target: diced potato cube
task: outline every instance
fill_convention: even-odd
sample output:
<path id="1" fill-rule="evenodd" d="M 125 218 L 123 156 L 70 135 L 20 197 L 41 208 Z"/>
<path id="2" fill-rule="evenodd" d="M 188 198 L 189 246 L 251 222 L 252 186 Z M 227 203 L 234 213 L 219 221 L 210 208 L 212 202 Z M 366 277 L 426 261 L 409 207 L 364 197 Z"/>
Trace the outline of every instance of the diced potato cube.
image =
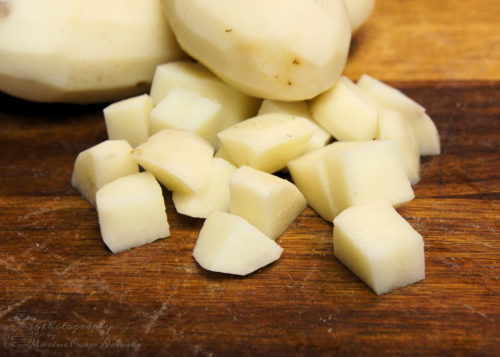
<path id="1" fill-rule="evenodd" d="M 301 213 L 306 207 L 306 201 L 302 193 L 289 181 L 265 172 L 257 170 L 248 166 L 241 166 L 233 175 L 230 180 L 230 211 L 231 213 L 242 217 L 265 234 L 272 239 L 277 239 Z"/>
<path id="2" fill-rule="evenodd" d="M 418 183 L 420 179 L 420 155 L 418 145 L 409 123 L 401 112 L 386 108 L 382 108 L 379 112 L 379 123 L 377 135 L 377 140 L 394 140 L 396 141 L 401 152 L 406 172 L 412 185 L 414 185 Z"/>
<path id="3" fill-rule="evenodd" d="M 190 132 L 181 130 L 165 129 L 153 135 L 144 143 L 135 148 L 132 153 L 132 157 L 147 171 L 151 172 L 168 190 L 175 191 L 199 194 L 205 190 L 209 183 L 213 162 L 213 157 L 214 149 L 208 142 L 197 135 Z"/>
<path id="4" fill-rule="evenodd" d="M 387 201 L 379 200 L 348 208 L 335 218 L 333 236 L 334 255 L 348 268 L 372 289 L 378 295 L 386 293 L 394 289 L 412 284 L 425 278 L 425 267 L 424 244 L 422 236 L 414 230 L 411 226 Z"/>
<path id="5" fill-rule="evenodd" d="M 335 198 L 330 189 L 331 185 L 329 179 L 328 169 L 325 163 L 325 154 L 330 151 L 339 151 L 363 144 L 363 142 L 336 142 L 317 150 L 308 153 L 290 161 L 287 166 L 294 182 L 305 197 L 309 205 L 325 220 L 332 222 L 336 215 L 342 210 L 335 201 Z"/>
<path id="6" fill-rule="evenodd" d="M 420 115 L 414 116 L 409 117 L 408 121 L 418 144 L 420 155 L 439 155 L 441 151 L 439 134 L 435 124 L 431 118 L 425 113 L 420 113 Z"/>
<path id="7" fill-rule="evenodd" d="M 313 119 L 309 109 L 309 105 L 305 101 L 289 102 L 277 101 L 268 99 L 264 99 L 257 115 L 262 115 L 274 113 L 283 113 L 306 118 L 312 121 L 317 127 L 312 136 L 303 153 L 307 153 L 325 146 L 332 140 L 332 136 L 316 122 Z"/>
<path id="8" fill-rule="evenodd" d="M 161 238 L 167 238 L 170 234 L 165 205 L 160 185 L 150 173 L 142 172 L 120 178 L 102 187 L 96 194 L 97 209 L 101 233 L 104 242 L 112 252 L 116 253 L 149 243 Z"/>
<path id="9" fill-rule="evenodd" d="M 348 207 L 378 199 L 385 199 L 395 206 L 400 206 L 414 199 L 414 193 L 405 170 L 401 154 L 395 141 L 389 141 L 373 141 L 363 142 L 363 145 L 354 146 L 340 151 L 328 151 L 325 156 L 325 163 L 328 168 L 330 190 L 340 211 Z"/>
<path id="10" fill-rule="evenodd" d="M 420 155 L 440 155 L 440 138 L 436 127 L 433 121 L 425 112 L 425 108 L 408 97 L 400 91 L 388 85 L 365 74 L 360 79 L 357 84 L 363 91 L 381 106 L 401 112 L 411 127 L 419 148 Z"/>
<path id="11" fill-rule="evenodd" d="M 285 167 L 288 161 L 303 153 L 316 128 L 316 127 L 310 120 L 285 114 L 277 113 L 273 113 L 255 117 L 236 124 L 218 133 L 218 136 L 222 144 L 230 154 L 236 164 L 239 166 L 247 165 L 266 172 L 273 173 Z"/>
<path id="12" fill-rule="evenodd" d="M 397 110 L 400 105 L 403 110 L 408 106 L 413 107 L 416 111 L 425 112 L 425 108 L 410 98 L 401 91 L 366 74 L 363 74 L 357 82 L 357 86 L 380 105 L 386 107 Z"/>
<path id="13" fill-rule="evenodd" d="M 319 96 L 312 101 L 311 110 L 314 119 L 339 141 L 370 140 L 374 138 L 377 130 L 377 113 L 378 105 L 350 80 L 346 77 L 341 77 L 334 87 Z"/>
<path id="14" fill-rule="evenodd" d="M 154 75 L 150 94 L 157 105 L 174 87 L 180 87 L 197 93 L 204 97 L 215 101 L 222 105 L 222 110 L 219 123 L 220 125 L 215 131 L 219 131 L 247 118 L 254 116 L 257 112 L 261 101 L 257 99 L 243 94 L 223 82 L 208 70 L 200 64 L 186 61 L 181 61 L 177 62 L 170 62 L 157 67 Z"/>
<path id="15" fill-rule="evenodd" d="M 151 121 L 152 133 L 156 133 L 164 129 L 177 129 L 190 131 L 202 137 L 208 141 L 214 146 L 217 144 L 217 131 L 220 125 L 218 122 L 220 120 L 221 106 L 218 102 L 202 97 L 198 93 L 187 90 L 180 87 L 174 87 L 160 102 L 151 112 Z"/>
<path id="16" fill-rule="evenodd" d="M 218 211 L 229 212 L 230 206 L 230 197 L 229 182 L 230 178 L 237 168 L 225 160 L 220 158 L 214 158 L 213 167 L 208 186 L 201 194 L 194 194 L 179 192 L 173 192 L 172 198 L 177 211 L 182 214 L 198 218 L 206 218 L 212 211 Z"/>
<path id="17" fill-rule="evenodd" d="M 152 99 L 148 94 L 142 95 L 126 99 L 112 104 L 106 107 L 103 111 L 108 135 L 109 139 L 114 140 L 122 139 L 128 141 L 133 148 L 145 141 L 151 135 L 150 122 L 150 113 L 154 107 L 154 103 Z"/>
<path id="18" fill-rule="evenodd" d="M 239 275 L 247 275 L 279 259 L 283 250 L 278 244 L 249 223 L 244 219 L 238 216 L 223 212 L 213 212 L 207 218 L 199 234 L 193 253 L 194 258 L 203 268 L 211 271 Z"/>
<path id="19" fill-rule="evenodd" d="M 136 162 L 131 157 L 132 147 L 124 140 L 107 140 L 86 150 L 81 152 L 77 157 L 75 162 L 71 180 L 71 183 L 91 205 L 95 207 L 95 198 L 97 190 L 106 184 L 120 177 L 139 172 L 139 168 Z"/>

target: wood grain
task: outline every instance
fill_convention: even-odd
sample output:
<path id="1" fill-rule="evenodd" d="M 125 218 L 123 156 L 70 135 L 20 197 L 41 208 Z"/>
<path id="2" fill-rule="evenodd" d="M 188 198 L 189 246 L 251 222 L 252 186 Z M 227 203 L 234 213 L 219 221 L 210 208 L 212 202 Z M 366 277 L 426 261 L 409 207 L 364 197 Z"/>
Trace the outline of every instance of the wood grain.
<path id="1" fill-rule="evenodd" d="M 443 154 L 422 160 L 422 181 L 415 187 L 416 199 L 398 211 L 424 236 L 426 253 L 426 280 L 378 297 L 333 257 L 332 227 L 308 207 L 279 240 L 285 251 L 279 261 L 243 279 L 202 271 L 191 255 L 202 221 L 175 214 L 169 192 L 165 192 L 172 237 L 113 256 L 101 241 L 95 212 L 69 185 L 72 166 L 78 152 L 106 139 L 101 105 L 81 106 L 28 103 L 0 94 L 0 354 L 5 355 L 212 355 L 216 356 L 293 355 L 498 355 L 500 351 L 500 234 L 500 85 L 494 63 L 492 72 L 473 73 L 467 78 L 451 75 L 407 77 L 412 64 L 403 64 L 408 58 L 376 64 L 390 74 L 391 83 L 425 106 L 437 125 L 442 138 Z M 407 26 L 398 8 L 414 9 L 412 19 L 420 19 L 416 32 L 423 34 L 439 20 L 434 10 L 439 3 L 457 16 L 472 16 L 463 2 L 408 1 L 380 1 L 371 25 L 388 32 L 394 25 Z M 414 72 L 429 73 L 440 57 L 414 59 L 425 52 L 402 45 L 393 50 L 413 58 Z M 369 37 L 360 41 L 348 70 L 352 74 L 380 58 L 369 50 L 362 58 L 362 46 L 371 46 Z M 461 22 L 453 25 L 466 41 L 474 36 Z M 491 34 L 496 25 L 488 21 L 493 10 L 485 15 L 484 31 Z M 442 15 L 452 25 L 452 13 Z M 485 0 L 479 6 L 496 4 Z"/>
<path id="2" fill-rule="evenodd" d="M 377 0 L 373 15 L 355 36 L 351 48 L 351 57 L 344 72 L 353 80 L 366 73 L 383 80 L 397 81 L 402 80 L 500 80 L 500 3 L 496 0 L 443 0 L 437 1 L 427 0 L 423 1 L 413 0 Z"/>

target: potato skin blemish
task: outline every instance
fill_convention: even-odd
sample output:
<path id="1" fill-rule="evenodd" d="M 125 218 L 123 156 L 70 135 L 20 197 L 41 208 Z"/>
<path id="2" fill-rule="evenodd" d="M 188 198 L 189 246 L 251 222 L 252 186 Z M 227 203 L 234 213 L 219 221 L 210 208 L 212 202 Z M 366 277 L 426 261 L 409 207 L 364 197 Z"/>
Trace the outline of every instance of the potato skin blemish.
<path id="1" fill-rule="evenodd" d="M 0 0 L 0 19 L 1 19 L 8 16 L 10 12 L 10 9 L 8 0 Z"/>

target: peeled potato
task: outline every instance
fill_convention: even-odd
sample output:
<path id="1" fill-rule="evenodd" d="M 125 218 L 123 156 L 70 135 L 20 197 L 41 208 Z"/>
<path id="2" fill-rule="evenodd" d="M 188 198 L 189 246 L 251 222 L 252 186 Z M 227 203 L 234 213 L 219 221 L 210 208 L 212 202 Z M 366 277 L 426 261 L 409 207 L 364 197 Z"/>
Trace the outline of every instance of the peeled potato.
<path id="1" fill-rule="evenodd" d="M 162 0 L 171 26 L 180 44 L 185 51 L 202 63 L 230 85 L 249 95 L 277 100 L 292 101 L 310 99 L 330 88 L 340 76 L 346 62 L 351 35 L 350 21 L 343 0 L 296 0 L 292 2 L 288 0 L 255 0 L 251 1 L 219 0 Z"/>
<path id="2" fill-rule="evenodd" d="M 113 101 L 146 92 L 150 85 L 156 66 L 183 56 L 163 14 L 159 0 L 1 0 L 0 8 L 0 91 L 29 100 L 44 102 L 70 102 L 83 103 Z"/>
<path id="3" fill-rule="evenodd" d="M 351 22 L 352 30 L 353 32 L 359 29 L 367 20 L 370 16 L 374 9 L 375 5 L 375 0 L 344 0 Z"/>

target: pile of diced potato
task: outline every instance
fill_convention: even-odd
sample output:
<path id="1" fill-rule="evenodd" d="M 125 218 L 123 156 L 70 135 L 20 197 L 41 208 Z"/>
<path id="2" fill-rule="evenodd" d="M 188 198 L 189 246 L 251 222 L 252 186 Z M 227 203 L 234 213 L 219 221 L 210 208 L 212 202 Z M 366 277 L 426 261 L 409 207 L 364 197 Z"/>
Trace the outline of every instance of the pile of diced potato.
<path id="1" fill-rule="evenodd" d="M 420 156 L 440 154 L 440 142 L 436 127 L 423 107 L 399 91 L 367 75 L 363 75 L 356 84 L 344 76 L 329 90 L 309 101 L 284 102 L 250 97 L 224 83 L 199 63 L 182 61 L 163 64 L 157 68 L 150 93 L 113 103 L 103 110 L 109 139 L 80 153 L 75 162 L 72 184 L 97 209 L 102 237 L 109 249 L 115 253 L 168 237 L 170 232 L 161 185 L 171 192 L 174 205 L 179 214 L 205 219 L 193 253 L 194 258 L 205 269 L 223 273 L 247 275 L 277 260 L 284 250 L 275 242 L 308 205 L 324 219 L 333 223 L 334 255 L 378 294 L 421 280 L 425 275 L 423 238 L 393 209 L 414 199 L 413 187 L 420 179 Z"/>

